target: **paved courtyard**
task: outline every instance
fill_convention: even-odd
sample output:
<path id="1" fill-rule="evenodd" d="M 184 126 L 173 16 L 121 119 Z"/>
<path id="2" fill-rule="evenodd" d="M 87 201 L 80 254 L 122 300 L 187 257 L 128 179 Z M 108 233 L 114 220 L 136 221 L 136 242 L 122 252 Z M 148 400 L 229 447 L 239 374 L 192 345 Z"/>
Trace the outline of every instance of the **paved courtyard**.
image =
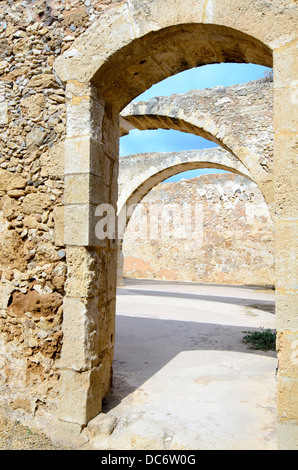
<path id="1" fill-rule="evenodd" d="M 97 448 L 114 449 L 188 449 L 197 450 L 276 449 L 276 428 L 275 375 L 277 364 L 276 353 L 253 350 L 243 340 L 244 335 L 259 328 L 275 328 L 274 301 L 274 291 L 247 287 L 126 279 L 123 287 L 118 288 L 117 299 L 116 336 L 113 390 L 107 398 L 102 418 L 110 425 L 110 432 L 94 441 Z"/>

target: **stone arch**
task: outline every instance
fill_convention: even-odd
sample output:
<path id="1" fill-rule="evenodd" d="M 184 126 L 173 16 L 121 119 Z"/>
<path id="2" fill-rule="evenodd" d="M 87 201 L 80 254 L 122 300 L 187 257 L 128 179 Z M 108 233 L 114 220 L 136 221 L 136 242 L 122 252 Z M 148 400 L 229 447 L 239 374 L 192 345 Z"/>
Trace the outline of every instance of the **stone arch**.
<path id="1" fill-rule="evenodd" d="M 267 204 L 272 205 L 274 196 L 273 181 L 273 118 L 272 113 L 273 83 L 266 80 L 258 80 L 250 83 L 226 87 L 216 87 L 212 89 L 194 90 L 182 95 L 173 95 L 169 97 L 157 97 L 145 102 L 133 102 L 122 111 L 120 123 L 120 135 L 122 136 L 128 133 L 133 129 L 143 130 L 152 129 L 172 129 L 194 134 L 214 142 L 227 150 L 244 164 L 259 186 L 265 197 Z"/>
<path id="2" fill-rule="evenodd" d="M 126 213 L 127 208 L 132 207 L 140 203 L 153 187 L 170 177 L 185 171 L 203 168 L 215 168 L 224 170 L 244 176 L 255 182 L 245 166 L 238 161 L 235 157 L 225 150 L 218 148 L 206 149 L 179 152 L 148 154 L 136 154 L 120 158 L 119 179 L 119 184 L 118 213 L 121 220 L 125 221 L 125 229 L 133 212 Z M 124 234 L 118 234 L 120 239 Z"/>
<path id="3" fill-rule="evenodd" d="M 72 73 L 74 79 L 78 81 L 89 81 L 101 90 L 102 95 L 106 101 L 110 103 L 119 111 L 145 90 L 154 84 L 170 76 L 192 67 L 221 62 L 233 62 L 256 63 L 267 66 L 272 68 L 272 56 L 269 48 L 264 46 L 258 41 L 254 41 L 251 37 L 225 26 L 205 25 L 195 23 L 164 28 L 155 32 L 151 32 L 137 39 L 133 38 L 130 43 L 114 53 L 108 61 L 103 63 L 94 76 L 89 72 L 90 66 L 94 64 L 94 60 L 89 61 L 88 68 L 86 63 L 84 76 L 79 76 L 78 71 L 82 69 L 76 66 L 76 60 L 73 60 L 77 55 L 81 57 L 84 53 L 83 46 L 79 44 L 67 53 L 72 60 L 68 65 L 69 68 L 75 67 L 77 71 Z M 59 58 L 56 67 L 60 77 L 67 82 L 70 71 L 63 73 L 59 68 Z M 219 45 L 227 46 L 231 42 L 237 48 L 225 52 Z M 183 42 L 185 45 L 180 52 L 174 50 L 180 48 Z M 188 49 L 189 58 L 183 59 Z M 212 41 L 211 37 L 216 37 L 217 41 Z M 98 42 L 94 38 L 94 48 Z M 256 51 L 255 56 L 248 51 Z M 169 43 L 175 43 L 170 48 Z M 170 65 L 166 66 L 167 60 Z M 122 67 L 116 66 L 121 63 Z M 67 60 L 64 65 L 67 67 Z"/>
<path id="4" fill-rule="evenodd" d="M 119 224 L 118 241 L 117 284 L 121 287 L 123 276 L 123 260 L 122 247 L 125 231 L 136 207 L 142 200 L 153 188 L 166 179 L 182 172 L 192 170 L 206 168 L 220 169 L 244 176 L 254 182 L 254 180 L 244 165 L 235 157 L 227 151 L 220 148 L 206 149 L 166 153 L 136 154 L 120 158 L 119 162 L 118 213 Z"/>
<path id="5" fill-rule="evenodd" d="M 121 4 L 115 3 L 56 61 L 55 70 L 60 79 L 66 83 L 67 109 L 67 125 L 65 173 L 65 243 L 67 247 L 68 277 L 64 302 L 64 340 L 62 354 L 59 420 L 80 431 L 101 409 L 101 401 L 109 389 L 112 375 L 113 340 L 113 321 L 115 310 L 116 262 L 116 247 L 112 240 L 98 240 L 94 235 L 94 210 L 99 203 L 107 202 L 116 205 L 117 191 L 118 113 L 133 99 L 158 81 L 188 68 L 218 62 L 251 62 L 271 67 L 274 59 L 274 129 L 275 220 L 277 284 L 276 288 L 279 360 L 278 387 L 279 446 L 297 448 L 297 410 L 295 406 L 297 394 L 296 363 L 293 358 L 298 326 L 295 314 L 297 303 L 296 263 L 295 259 L 297 220 L 297 177 L 295 171 L 296 105 L 297 79 L 294 65 L 297 45 L 297 6 L 293 0 L 269 2 L 265 0 L 210 0 L 199 2 L 195 0 L 141 0 L 128 0 Z M 82 278 L 81 266 L 86 266 L 86 272 Z"/>
<path id="6" fill-rule="evenodd" d="M 276 15 L 279 16 L 280 33 L 288 37 L 295 37 L 295 26 L 291 20 L 292 8 L 273 3 L 269 6 L 267 1 L 261 0 L 256 3 L 252 0 L 244 5 L 237 0 L 228 0 L 221 2 L 208 1 L 199 3 L 195 0 L 183 0 L 177 5 L 174 0 L 159 0 L 138 2 L 131 0 L 109 10 L 81 36 L 65 54 L 56 61 L 55 68 L 62 81 L 76 80 L 82 82 L 91 82 L 99 88 L 105 99 L 119 110 L 123 109 L 130 101 L 152 85 L 169 76 L 190 68 L 202 65 L 221 62 L 232 62 L 255 63 L 272 67 L 272 52 L 274 48 Z M 264 17 L 266 25 L 264 29 Z"/>

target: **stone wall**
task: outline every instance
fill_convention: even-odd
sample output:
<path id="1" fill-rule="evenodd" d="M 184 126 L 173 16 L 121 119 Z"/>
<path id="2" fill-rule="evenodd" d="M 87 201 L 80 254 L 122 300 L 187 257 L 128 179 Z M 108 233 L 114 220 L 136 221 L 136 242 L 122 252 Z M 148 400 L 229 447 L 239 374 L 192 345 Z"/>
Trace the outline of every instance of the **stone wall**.
<path id="1" fill-rule="evenodd" d="M 55 59 L 72 47 L 74 40 L 79 36 L 106 11 L 123 2 L 104 0 L 35 1 L 19 0 L 0 2 L 0 234 L 0 327 L 1 405 L 5 413 L 13 412 L 15 417 L 36 418 L 41 421 L 54 414 L 58 406 L 61 352 L 63 342 L 62 321 L 64 317 L 64 337 L 67 332 L 67 320 L 63 312 L 66 290 L 80 297 L 79 291 L 73 288 L 72 273 L 83 269 L 96 271 L 94 264 L 98 253 L 82 249 L 74 256 L 75 250 L 64 246 L 64 220 L 65 188 L 64 147 L 67 128 L 66 117 L 67 91 L 53 69 Z M 102 284 L 99 299 L 112 297 L 101 292 L 107 289 Z M 72 260 L 83 260 L 80 267 Z M 69 351 L 65 350 L 64 356 L 69 357 Z M 68 267 L 65 261 L 68 253 Z"/>
<path id="2" fill-rule="evenodd" d="M 112 309 L 114 287 L 114 277 L 101 281 L 97 291 L 89 292 L 86 286 L 91 278 L 91 287 L 100 267 L 103 273 L 114 254 L 115 250 L 110 254 L 103 251 L 100 255 L 85 248 L 66 248 L 64 241 L 64 206 L 69 193 L 65 194 L 65 150 L 67 95 L 65 84 L 59 79 L 53 67 L 56 58 L 68 50 L 79 36 L 106 11 L 123 2 L 116 0 L 15 0 L 0 1 L 0 234 L 0 363 L 1 411 L 21 419 L 38 420 L 42 427 L 48 417 L 57 414 L 61 377 L 62 345 L 68 331 L 68 319 L 65 314 L 65 298 L 67 292 L 78 300 L 82 297 L 109 303 L 108 308 Z M 112 176 L 110 190 L 117 194 L 116 173 L 111 163 L 109 167 Z M 72 277 L 78 274 L 81 281 L 83 277 L 86 283 L 80 283 L 79 290 Z M 115 113 L 111 112 L 109 118 L 105 118 L 106 132 L 110 138 L 108 126 L 111 118 Z M 69 359 L 69 350 L 65 348 L 63 360 Z M 105 326 L 106 334 L 110 337 L 109 326 Z M 62 318 L 64 322 L 64 331 L 62 334 Z M 106 179 L 110 184 L 110 173 Z M 73 191 L 81 190 L 76 186 Z"/>
<path id="3" fill-rule="evenodd" d="M 162 183 L 155 187 L 143 200 L 132 216 L 125 233 L 123 246 L 124 262 L 124 277 L 171 280 L 271 286 L 274 285 L 274 241 L 273 226 L 267 206 L 261 193 L 256 184 L 242 176 L 226 173 L 215 175 L 207 175 L 174 183 Z M 193 210 L 197 207 L 198 224 L 192 226 L 196 233 L 180 233 L 181 228 L 179 221 L 170 233 L 168 229 L 159 232 L 157 237 L 157 232 L 146 232 L 144 237 L 143 223 L 150 224 L 160 208 L 173 205 L 183 208 L 186 202 Z M 161 230 L 165 225 L 164 217 L 160 223 Z"/>
<path id="4" fill-rule="evenodd" d="M 273 77 L 269 75 L 261 79 L 228 87 L 219 86 L 200 90 L 191 90 L 185 94 L 155 97 L 146 102 L 134 101 L 121 112 L 121 122 L 123 135 L 127 125 L 129 130 L 134 127 L 140 130 L 161 128 L 166 129 L 173 129 L 194 134 L 214 142 L 222 148 L 227 150 L 243 164 L 259 187 L 269 205 L 273 205 L 274 196 L 272 172 L 273 168 Z"/>
<path id="5" fill-rule="evenodd" d="M 58 404 L 59 362 L 63 338 L 62 330 L 63 302 L 67 272 L 66 255 L 63 238 L 64 172 L 64 142 L 66 130 L 66 100 L 65 87 L 53 70 L 54 59 L 67 50 L 75 39 L 107 8 L 111 7 L 111 1 L 42 1 L 16 1 L 0 2 L 0 234 L 0 330 L 1 406 L 4 413 L 14 413 L 15 417 L 37 418 L 42 421 L 56 413 Z"/>
<path id="6" fill-rule="evenodd" d="M 274 153 L 277 320 L 279 365 L 278 382 L 278 414 L 282 432 L 281 447 L 287 446 L 290 438 L 294 449 L 297 432 L 297 386 L 296 382 L 297 315 L 296 206 L 297 174 L 295 170 L 297 87 L 296 51 L 297 15 L 295 1 L 235 0 L 205 2 L 194 0 L 66 0 L 8 0 L 0 2 L 0 198 L 1 262 L 0 325 L 1 408 L 17 418 L 25 416 L 45 421 L 53 416 L 62 402 L 65 414 L 58 412 L 59 419 L 78 425 L 78 429 L 99 411 L 98 404 L 109 386 L 105 372 L 111 363 L 112 341 L 111 326 L 104 323 L 115 318 L 115 280 L 110 269 L 116 248 L 107 245 L 99 251 L 89 236 L 95 225 L 86 212 L 83 229 L 76 225 L 76 234 L 81 236 L 80 244 L 75 238 L 72 223 L 66 224 L 73 243 L 65 249 L 63 236 L 64 174 L 63 150 L 65 136 L 80 139 L 82 128 L 90 130 L 97 143 L 113 147 L 114 168 L 105 160 L 97 176 L 108 177 L 107 190 L 97 193 L 92 165 L 96 152 L 94 146 L 84 147 L 85 154 L 76 153 L 86 162 L 84 188 L 76 186 L 82 175 L 68 179 L 71 191 L 69 203 L 84 211 L 86 200 L 96 205 L 100 201 L 116 201 L 118 113 L 137 96 L 158 81 L 188 68 L 219 62 L 239 62 L 256 63 L 271 67 L 274 59 Z M 79 358 L 71 348 L 73 336 L 67 336 L 74 311 L 80 321 Z M 60 353 L 62 342 L 62 306 L 67 288 L 70 294 L 67 320 L 63 310 L 63 349 L 69 362 L 61 381 Z M 254 169 L 254 156 L 243 151 L 240 160 Z M 96 98 L 101 98 L 102 120 L 98 121 Z M 73 157 L 73 147 L 69 145 L 66 152 L 68 163 Z M 67 127 L 66 115 L 75 127 L 73 134 Z M 80 284 L 82 266 L 86 266 L 86 274 Z M 77 409 L 72 403 L 81 405 L 79 420 Z M 58 382 L 62 383 L 62 391 L 58 391 Z M 68 96 L 63 87 L 67 81 Z"/>

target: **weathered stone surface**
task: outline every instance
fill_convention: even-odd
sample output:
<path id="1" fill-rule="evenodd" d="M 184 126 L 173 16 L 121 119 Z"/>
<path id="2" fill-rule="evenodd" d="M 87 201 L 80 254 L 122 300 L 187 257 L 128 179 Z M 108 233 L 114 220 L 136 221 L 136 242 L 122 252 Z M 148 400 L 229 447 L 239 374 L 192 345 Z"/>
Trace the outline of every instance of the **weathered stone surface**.
<path id="1" fill-rule="evenodd" d="M 133 126 L 139 130 L 165 128 L 193 133 L 216 143 L 228 150 L 245 166 L 259 186 L 269 204 L 273 203 L 273 179 L 272 175 L 273 165 L 273 84 L 269 79 L 265 79 L 228 87 L 216 87 L 212 89 L 193 90 L 185 94 L 154 98 L 146 102 L 133 102 L 122 111 L 121 115 L 124 120 L 121 125 L 121 135 L 130 131 L 125 131 L 125 125 Z"/>
<path id="2" fill-rule="evenodd" d="M 122 98 L 128 102 L 147 88 L 169 75 L 195 65 L 216 62 L 216 55 L 221 53 L 221 60 L 231 60 L 235 50 L 229 50 L 228 44 L 233 44 L 236 40 L 232 32 L 231 18 L 225 16 L 225 25 L 228 29 L 224 31 L 211 25 L 209 18 L 208 27 L 204 25 L 204 35 L 200 23 L 204 23 L 208 15 L 204 10 L 204 6 L 193 6 L 191 0 L 180 3 L 178 8 L 172 6 L 171 2 L 167 2 L 167 6 L 158 1 L 148 2 L 141 7 L 132 1 L 128 12 L 126 4 L 101 18 L 107 24 L 121 27 L 121 40 L 116 41 L 112 33 L 107 35 L 105 39 L 106 48 L 102 49 L 96 58 L 98 62 L 97 71 L 109 55 L 114 55 L 115 59 L 110 61 L 111 66 L 116 64 L 119 59 L 115 53 L 121 41 L 123 73 L 119 68 L 116 76 L 114 67 L 112 76 L 110 67 L 103 67 L 102 75 L 98 71 L 97 82 L 103 86 L 103 74 L 109 83 L 109 87 L 105 87 L 111 101 L 116 94 L 116 84 L 122 83 L 125 93 Z M 66 81 L 71 74 L 73 78 L 82 81 L 78 65 L 82 65 L 85 80 L 90 79 L 93 74 L 86 58 L 89 51 L 90 56 L 95 54 L 96 44 L 103 43 L 103 32 L 98 28 L 93 28 L 90 35 L 88 45 L 83 38 L 74 43 L 70 54 L 65 53 L 65 57 L 56 63 L 56 70 Z M 270 45 L 273 37 L 255 24 L 251 36 L 258 30 L 258 41 L 252 41 L 240 33 L 236 33 L 238 44 L 238 60 L 262 63 L 268 60 L 266 65 L 270 65 L 269 52 L 263 44 Z M 148 54 L 144 54 L 144 50 L 150 49 L 149 42 L 155 43 L 154 56 L 155 67 L 148 68 Z M 223 25 L 222 18 L 217 9 L 213 8 L 214 15 L 211 20 Z M 134 33 L 138 37 L 143 36 L 142 47 L 134 49 Z M 266 14 L 270 14 L 266 21 L 275 21 L 274 7 Z M 284 28 L 288 35 L 294 35 L 293 29 L 289 32 L 283 21 L 279 28 Z M 158 44 L 156 29 L 165 32 L 164 37 L 159 36 L 160 46 Z M 212 36 L 216 38 L 216 46 L 213 40 L 212 49 L 207 39 Z M 181 29 L 172 25 L 188 24 L 192 26 Z M 246 22 L 246 32 L 250 35 L 247 26 L 250 22 Z M 222 51 L 222 44 L 226 45 L 226 50 Z M 131 50 L 125 49 L 124 45 L 129 45 Z M 171 42 L 171 47 L 167 47 L 167 41 Z M 250 6 L 247 6 L 246 15 L 250 10 Z M 183 52 L 179 49 L 183 43 Z M 129 90 L 128 83 L 133 84 Z M 242 55 L 245 49 L 246 58 Z M 165 10 L 165 15 L 159 12 Z M 172 50 L 179 50 L 177 54 Z"/>
<path id="3" fill-rule="evenodd" d="M 8 107 L 7 102 L 5 96 L 5 88 L 1 82 L 0 85 L 0 126 L 2 126 L 8 124 Z M 4 62 L 0 62 L 0 74 L 1 72 L 1 63 L 2 63 L 2 67 L 5 68 L 7 63 Z"/>
<path id="4" fill-rule="evenodd" d="M 12 297 L 12 299 L 9 306 L 15 316 L 23 316 L 26 312 L 30 312 L 34 317 L 52 317 L 55 321 L 55 315 L 58 309 L 62 304 L 62 300 L 61 295 L 56 293 L 46 294 L 40 294 L 35 290 L 33 285 L 31 290 L 24 294 L 20 292 L 15 292 Z"/>
<path id="5" fill-rule="evenodd" d="M 20 236 L 15 230 L 8 230 L 8 222 L 1 217 L 0 220 L 0 231 L 1 235 L 0 240 L 0 261 L 2 268 L 6 267 L 10 269 L 24 269 L 24 253 L 25 255 L 24 245 Z"/>
<path id="6" fill-rule="evenodd" d="M 28 86 L 34 88 L 40 88 L 42 89 L 52 87 L 58 87 L 57 83 L 54 77 L 50 74 L 41 74 L 30 79 L 28 83 Z"/>
<path id="7" fill-rule="evenodd" d="M 65 17 L 64 22 L 65 27 L 67 28 L 73 25 L 76 28 L 81 26 L 85 26 L 88 20 L 88 15 L 85 11 L 81 10 L 77 10 L 72 13 L 69 14 Z"/>
<path id="8" fill-rule="evenodd" d="M 10 43 L 8 39 L 9 38 L 4 37 L 0 39 L 0 57 L 1 59 L 5 59 L 9 54 L 11 47 Z"/>
<path id="9" fill-rule="evenodd" d="M 92 438 L 96 437 L 97 433 L 100 440 L 102 437 L 106 437 L 112 434 L 117 424 L 117 418 L 114 416 L 106 415 L 104 414 L 100 414 L 97 416 L 88 423 L 88 435 Z"/>
<path id="10" fill-rule="evenodd" d="M 220 148 L 212 148 L 179 152 L 140 154 L 136 154 L 121 158 L 119 164 L 119 184 L 118 211 L 120 215 L 125 204 L 128 208 L 131 204 L 136 204 L 140 202 L 145 195 L 156 185 L 168 178 L 180 172 L 201 168 L 216 168 L 225 170 L 252 178 L 249 172 L 241 162 L 227 151 Z"/>
<path id="11" fill-rule="evenodd" d="M 45 96 L 43 93 L 38 93 L 36 95 L 21 99 L 21 108 L 23 115 L 27 115 L 31 117 L 32 118 L 37 118 L 43 110 L 46 101 Z"/>
<path id="12" fill-rule="evenodd" d="M 65 228 L 64 219 L 64 206 L 58 206 L 54 208 L 53 213 L 54 224 L 55 234 L 55 244 L 58 246 L 63 246 L 64 244 L 64 232 Z"/>
<path id="13" fill-rule="evenodd" d="M 63 276 L 60 271 L 67 266 L 67 258 L 60 258 L 55 242 L 54 206 L 63 204 L 64 181 L 58 170 L 53 175 L 41 162 L 49 150 L 64 141 L 67 130 L 74 133 L 66 141 L 66 173 L 93 173 L 107 183 L 109 200 L 115 207 L 117 194 L 118 113 L 134 98 L 158 81 L 188 68 L 220 62 L 243 62 L 274 66 L 274 175 L 275 187 L 273 193 L 272 170 L 269 164 L 269 148 L 261 152 L 252 149 L 257 143 L 251 138 L 249 146 L 243 144 L 244 134 L 238 119 L 233 119 L 239 133 L 239 146 L 234 133 L 227 135 L 212 122 L 205 128 L 227 146 L 233 144 L 234 152 L 246 167 L 264 183 L 263 190 L 276 215 L 277 326 L 282 330 L 295 332 L 297 328 L 296 241 L 295 230 L 297 216 L 296 147 L 297 70 L 295 64 L 297 53 L 297 6 L 295 1 L 238 0 L 199 2 L 195 0 L 128 0 L 93 0 L 82 2 L 55 0 L 29 2 L 18 0 L 12 2 L 0 2 L 0 103 L 1 113 L 0 168 L 14 175 L 23 175 L 28 183 L 24 186 L 0 189 L 1 223 L 1 283 L 13 283 L 15 290 L 25 295 L 33 278 L 40 293 L 49 293 L 49 289 L 63 295 Z M 57 338 L 49 341 L 52 357 L 46 354 L 47 329 L 36 327 L 5 309 L 1 312 L 1 328 L 0 357 L 4 376 L 1 397 L 3 407 L 14 412 L 17 419 L 28 414 L 43 423 L 57 412 L 59 375 L 54 350 L 60 351 L 60 343 Z M 73 402 L 80 406 L 77 418 L 68 398 L 80 396 L 79 378 L 68 375 L 60 404 L 66 405 L 64 419 L 86 423 L 100 407 L 100 401 L 110 382 L 112 356 L 109 342 L 104 368 L 97 368 L 91 381 L 91 371 L 86 371 L 85 392 Z M 69 244 L 95 245 L 93 206 L 69 204 L 64 221 Z M 296 445 L 290 435 L 297 420 L 294 406 L 297 386 L 291 373 L 293 365 L 289 364 L 279 386 L 279 420 L 283 426 L 282 447 L 287 442 Z M 115 243 L 105 243 L 106 263 L 98 284 L 104 281 L 106 288 L 102 320 L 113 314 L 115 291 Z M 227 94 L 211 102 L 223 120 L 234 104 L 233 98 Z M 68 103 L 73 99 L 71 106 L 78 106 L 72 115 L 78 121 L 67 123 Z M 247 89 L 238 89 L 237 102 L 250 96 Z M 259 116 L 254 113 L 254 117 L 242 114 L 255 129 Z M 286 341 L 279 354 L 288 359 L 290 343 Z M 91 127 L 83 118 L 78 109 L 90 111 Z M 267 128 L 260 130 L 260 141 L 267 141 Z M 67 93 L 75 88 L 82 91 L 71 97 Z M 85 137 L 76 134 L 79 130 L 88 131 Z M 8 332 L 10 340 L 6 342 L 4 332 Z M 251 96 L 252 107 L 258 109 Z M 103 331 L 111 331 L 104 323 Z M 96 124 L 96 120 L 102 123 L 103 128 Z M 84 171 L 73 171 L 83 166 Z M 91 101 L 98 103 L 92 108 Z M 34 212 L 29 208 L 32 201 Z M 82 101 L 83 94 L 89 98 Z"/>
<path id="14" fill-rule="evenodd" d="M 84 247 L 67 247 L 68 273 L 68 279 L 65 287 L 67 295 L 71 298 L 78 299 L 84 299 L 91 298 L 101 293 L 105 292 L 106 286 L 106 280 L 104 274 L 106 270 L 107 260 L 106 262 L 107 255 L 104 250 L 89 249 L 89 250 Z M 102 273 L 104 276 L 98 276 L 98 273 Z"/>
<path id="15" fill-rule="evenodd" d="M 234 284 L 260 285 L 271 286 L 275 284 L 274 271 L 274 237 L 272 221 L 263 197 L 255 184 L 243 177 L 229 174 L 207 175 L 174 183 L 162 183 L 157 186 L 142 200 L 141 204 L 133 213 L 124 236 L 123 244 L 124 264 L 124 277 L 141 278 Z M 167 207 L 176 211 L 177 220 L 171 217 L 168 224 L 164 211 Z M 184 221 L 186 231 L 181 231 L 181 225 Z M 182 219 L 187 215 L 187 209 L 192 218 Z M 158 222 L 158 230 L 156 230 L 156 218 L 160 218 Z"/>
<path id="16" fill-rule="evenodd" d="M 83 300 L 66 297 L 64 301 L 63 309 L 64 313 L 63 334 L 65 345 L 62 354 L 62 367 L 68 369 L 82 372 L 88 370 L 93 367 L 98 365 L 98 358 L 99 354 L 98 345 L 98 298 L 94 298 L 90 300 Z M 88 344 L 82 340 L 87 337 L 89 338 Z"/>
<path id="17" fill-rule="evenodd" d="M 39 128 L 35 128 L 27 135 L 26 139 L 26 143 L 27 147 L 40 147 L 43 143 L 46 137 L 46 133 L 43 129 Z"/>
<path id="18" fill-rule="evenodd" d="M 24 198 L 22 202 L 22 210 L 24 214 L 31 214 L 33 213 L 42 214 L 44 210 L 48 208 L 53 202 L 51 198 L 51 195 L 46 193 L 42 194 L 38 193 L 30 193 L 32 194 L 27 194 Z"/>
<path id="19" fill-rule="evenodd" d="M 41 171 L 41 177 L 58 177 L 62 178 L 64 175 L 64 161 L 65 155 L 64 146 L 65 146 L 64 141 L 52 147 L 46 152 L 42 154 L 40 159 Z"/>
<path id="20" fill-rule="evenodd" d="M 85 372 L 75 372 L 70 370 L 66 370 L 61 373 L 60 386 L 60 417 L 65 421 L 85 425 L 101 411 L 102 407 L 102 399 L 106 393 L 106 388 L 105 383 L 110 383 L 111 379 L 111 372 L 110 368 L 106 369 L 105 364 L 101 365 Z"/>
<path id="21" fill-rule="evenodd" d="M 0 191 L 12 191 L 10 190 L 25 188 L 27 181 L 27 180 L 26 176 L 17 173 L 17 174 L 4 170 L 0 168 Z"/>

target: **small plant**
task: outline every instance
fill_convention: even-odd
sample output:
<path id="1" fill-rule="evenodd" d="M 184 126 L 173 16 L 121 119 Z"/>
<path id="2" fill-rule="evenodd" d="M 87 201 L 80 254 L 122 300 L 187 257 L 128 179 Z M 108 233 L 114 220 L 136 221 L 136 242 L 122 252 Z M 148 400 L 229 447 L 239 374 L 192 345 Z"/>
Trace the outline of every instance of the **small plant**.
<path id="1" fill-rule="evenodd" d="M 264 76 L 264 81 L 269 82 L 273 82 L 273 70 L 271 69 L 267 69 L 266 71 L 265 69 Z"/>
<path id="2" fill-rule="evenodd" d="M 32 431 L 28 426 L 26 430 L 27 431 L 27 435 L 36 435 L 36 432 L 32 432 Z"/>
<path id="3" fill-rule="evenodd" d="M 242 333 L 249 333 L 243 337 L 243 341 L 246 343 L 251 343 L 251 348 L 253 349 L 266 351 L 269 350 L 275 350 L 276 348 L 276 332 L 269 329 L 260 328 L 262 329 L 259 331 L 255 331 L 250 333 L 245 331 Z"/>

